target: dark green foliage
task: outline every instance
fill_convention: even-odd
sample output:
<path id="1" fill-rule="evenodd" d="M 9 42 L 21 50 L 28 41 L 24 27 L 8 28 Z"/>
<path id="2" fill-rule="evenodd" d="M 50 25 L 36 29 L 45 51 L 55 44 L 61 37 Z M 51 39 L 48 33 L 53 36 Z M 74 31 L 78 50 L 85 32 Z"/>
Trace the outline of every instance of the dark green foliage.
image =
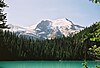
<path id="1" fill-rule="evenodd" d="M 82 63 L 83 67 L 84 68 L 88 68 L 87 63 L 87 61 L 84 61 L 84 63 Z"/>
<path id="2" fill-rule="evenodd" d="M 0 28 L 7 28 L 7 25 L 5 25 L 6 23 L 6 13 L 3 13 L 3 11 L 4 7 L 8 7 L 7 6 L 4 2 L 4 0 L 0 0 Z"/>
<path id="3" fill-rule="evenodd" d="M 1 47 L 0 52 L 0 58 L 1 56 L 0 60 L 2 60 L 2 53 L 4 57 L 5 56 L 6 59 L 3 60 L 83 60 L 87 58 L 88 59 L 92 59 L 87 52 L 89 48 L 95 44 L 98 46 L 99 46 L 100 42 L 98 39 L 94 41 L 93 39 L 93 41 L 90 39 L 100 36 L 100 35 L 97 34 L 100 33 L 98 30 L 100 30 L 99 23 L 100 25 L 100 22 L 99 22 L 95 24 L 87 28 L 86 28 L 78 33 L 79 34 L 76 34 L 72 37 L 64 37 L 64 36 L 61 38 L 57 38 L 49 40 L 48 39 L 44 40 L 38 40 L 28 39 L 23 36 L 18 36 L 14 33 L 13 32 L 5 31 L 0 30 L 0 49 Z"/>
<path id="4" fill-rule="evenodd" d="M 0 47 L 5 48 L 5 50 L 4 51 L 8 53 L 10 53 L 10 55 L 12 58 L 7 59 L 10 60 L 23 60 L 27 59 L 28 60 L 32 59 L 35 60 L 40 60 L 38 59 L 43 60 L 69 60 L 74 59 L 72 60 L 78 59 L 76 60 L 81 59 L 84 57 L 80 55 L 82 54 L 81 52 L 81 48 L 80 46 L 76 46 L 75 40 L 74 42 L 73 40 L 74 38 L 73 37 L 69 37 L 65 38 L 66 37 L 52 39 L 50 40 L 46 39 L 48 40 L 35 40 L 24 38 L 23 36 L 19 37 L 14 33 L 7 31 L 1 31 L 1 33 L 0 33 L 2 36 L 0 38 L 2 42 L 0 45 Z M 1 57 L 3 52 L 3 51 L 0 50 L 1 54 Z M 0 58 L 1 61 L 3 59 L 1 58 Z M 6 57 L 8 56 L 6 55 L 5 55 Z M 73 42 L 75 43 L 72 43 Z"/>
<path id="5" fill-rule="evenodd" d="M 97 22 L 95 25 L 95 29 L 94 33 L 90 33 L 91 36 L 93 36 L 89 39 L 94 42 L 95 42 L 94 45 L 93 44 L 91 48 L 89 48 L 89 53 L 92 53 L 90 54 L 94 56 L 99 59 L 100 59 L 100 22 Z"/>
<path id="6" fill-rule="evenodd" d="M 100 0 L 89 0 L 92 1 L 94 3 L 99 3 L 100 5 Z"/>

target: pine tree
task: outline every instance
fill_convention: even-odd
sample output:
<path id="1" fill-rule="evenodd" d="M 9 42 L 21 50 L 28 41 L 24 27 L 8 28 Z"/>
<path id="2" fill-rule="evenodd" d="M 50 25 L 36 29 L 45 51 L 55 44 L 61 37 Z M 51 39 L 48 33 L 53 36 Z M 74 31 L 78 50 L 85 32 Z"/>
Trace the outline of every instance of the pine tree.
<path id="1" fill-rule="evenodd" d="M 0 0 L 0 27 L 1 29 L 6 28 L 7 28 L 6 21 L 6 17 L 7 13 L 3 13 L 4 7 L 7 7 L 7 4 L 5 4 L 4 0 Z"/>
<path id="2" fill-rule="evenodd" d="M 94 3 L 96 3 L 100 4 L 100 0 L 88 0 L 91 1 Z"/>

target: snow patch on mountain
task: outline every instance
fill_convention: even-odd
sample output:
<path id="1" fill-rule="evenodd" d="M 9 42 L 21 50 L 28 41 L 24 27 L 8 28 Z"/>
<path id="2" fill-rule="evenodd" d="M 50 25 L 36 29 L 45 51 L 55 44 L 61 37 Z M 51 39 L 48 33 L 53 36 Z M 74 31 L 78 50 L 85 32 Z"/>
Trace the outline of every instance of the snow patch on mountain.
<path id="1" fill-rule="evenodd" d="M 26 27 L 14 26 L 10 24 L 8 26 L 11 28 L 8 30 L 13 31 L 19 35 L 21 35 L 25 36 L 29 38 L 30 37 L 35 39 L 39 38 L 37 39 L 51 39 L 52 37 L 52 39 L 56 37 L 62 37 L 64 34 L 65 37 L 70 36 L 71 36 L 77 33 L 81 30 L 85 28 L 79 25 L 74 24 L 73 22 L 66 18 L 61 18 L 63 19 L 49 20 L 43 20 L 39 23 L 35 25 L 30 25 L 32 26 Z"/>
<path id="2" fill-rule="evenodd" d="M 17 26 L 11 25 L 13 24 L 8 24 L 8 27 L 10 27 L 9 31 L 15 32 L 20 31 L 25 31 L 27 29 L 25 27 Z"/>

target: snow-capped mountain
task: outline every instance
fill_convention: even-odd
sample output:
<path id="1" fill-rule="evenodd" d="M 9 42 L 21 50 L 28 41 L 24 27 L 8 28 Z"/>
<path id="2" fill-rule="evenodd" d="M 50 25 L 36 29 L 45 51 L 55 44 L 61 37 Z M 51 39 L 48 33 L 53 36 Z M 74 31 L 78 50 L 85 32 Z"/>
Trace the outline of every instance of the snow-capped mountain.
<path id="1" fill-rule="evenodd" d="M 52 37 L 52 39 L 56 37 L 60 37 L 64 35 L 65 36 L 71 36 L 77 33 L 81 30 L 85 28 L 79 25 L 74 24 L 74 23 L 66 18 L 62 18 L 64 19 L 50 20 L 42 20 L 39 24 L 30 26 L 28 27 L 24 27 L 14 26 L 10 24 L 9 27 L 11 27 L 10 31 L 14 31 L 16 33 L 20 36 L 21 35 L 28 37 L 30 37 L 36 39 L 36 38 L 41 39 L 48 39 L 46 38 L 51 39 Z"/>

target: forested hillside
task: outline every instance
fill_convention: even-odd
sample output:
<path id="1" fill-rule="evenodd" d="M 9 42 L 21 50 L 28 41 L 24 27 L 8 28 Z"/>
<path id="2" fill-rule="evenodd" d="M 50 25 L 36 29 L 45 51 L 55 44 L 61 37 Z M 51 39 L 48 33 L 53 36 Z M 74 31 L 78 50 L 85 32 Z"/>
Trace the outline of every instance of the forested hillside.
<path id="1" fill-rule="evenodd" d="M 62 38 L 57 38 L 49 40 L 48 39 L 44 40 L 38 40 L 38 39 L 36 40 L 28 39 L 23 36 L 17 36 L 14 32 L 4 31 L 1 29 L 0 30 L 0 60 L 78 60 L 91 59 L 95 59 L 95 57 L 92 57 L 88 52 L 89 50 L 88 49 L 94 45 L 97 45 L 98 48 L 100 45 L 100 22 L 98 22 L 92 25 L 93 26 L 88 27 L 76 34 L 72 37 L 67 37 L 63 36 Z"/>

